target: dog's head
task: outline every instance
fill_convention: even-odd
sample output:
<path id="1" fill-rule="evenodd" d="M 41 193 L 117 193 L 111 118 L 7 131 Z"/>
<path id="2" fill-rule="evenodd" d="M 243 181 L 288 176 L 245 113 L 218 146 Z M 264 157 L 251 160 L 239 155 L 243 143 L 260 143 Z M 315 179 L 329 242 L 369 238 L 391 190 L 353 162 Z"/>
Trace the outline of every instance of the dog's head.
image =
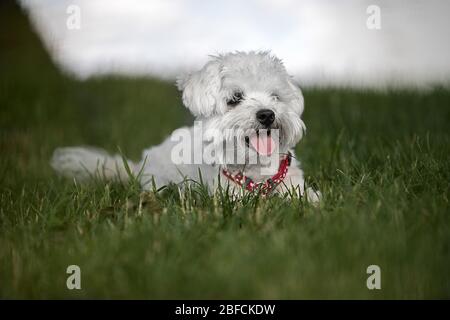
<path id="1" fill-rule="evenodd" d="M 232 140 L 237 143 L 233 148 L 242 154 L 254 153 L 259 156 L 269 156 L 274 150 L 284 153 L 301 139 L 305 127 L 301 117 L 304 108 L 303 97 L 300 90 L 294 83 L 280 60 L 267 52 L 237 52 L 213 57 L 202 69 L 177 82 L 178 87 L 182 92 L 183 103 L 198 119 L 203 121 L 205 132 L 204 139 L 213 141 L 217 148 L 222 148 L 224 142 Z M 276 132 L 278 137 L 274 140 L 272 132 Z"/>

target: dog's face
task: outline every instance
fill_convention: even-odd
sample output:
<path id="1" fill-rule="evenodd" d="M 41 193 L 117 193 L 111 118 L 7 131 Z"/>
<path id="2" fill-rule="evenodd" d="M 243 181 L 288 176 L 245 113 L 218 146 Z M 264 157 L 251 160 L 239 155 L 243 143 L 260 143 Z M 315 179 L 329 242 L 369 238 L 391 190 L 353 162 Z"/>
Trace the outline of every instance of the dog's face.
<path id="1" fill-rule="evenodd" d="M 211 141 L 216 145 L 216 149 L 223 149 L 224 142 L 234 141 L 233 147 L 238 154 L 244 154 L 249 157 L 253 153 L 261 157 L 269 156 L 274 152 L 285 153 L 301 139 L 305 127 L 300 117 L 303 111 L 303 99 L 300 89 L 294 85 L 280 60 L 266 52 L 254 52 L 244 53 L 238 52 L 215 57 L 199 71 L 189 75 L 186 79 L 178 81 L 178 86 L 183 92 L 183 102 L 198 119 L 203 121 L 205 131 L 204 139 Z M 218 161 L 224 162 L 222 152 L 218 152 L 222 158 Z"/>

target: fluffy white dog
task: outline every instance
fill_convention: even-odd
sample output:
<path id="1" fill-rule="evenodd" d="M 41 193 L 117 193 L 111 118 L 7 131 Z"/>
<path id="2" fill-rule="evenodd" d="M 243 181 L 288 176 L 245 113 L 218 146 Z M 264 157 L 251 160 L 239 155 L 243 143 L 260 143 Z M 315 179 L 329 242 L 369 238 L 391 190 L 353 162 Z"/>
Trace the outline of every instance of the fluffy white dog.
<path id="1" fill-rule="evenodd" d="M 293 82 L 279 59 L 267 52 L 236 52 L 213 57 L 202 69 L 178 80 L 177 84 L 182 93 L 183 102 L 196 118 L 194 127 L 177 129 L 162 144 L 144 150 L 141 162 L 135 163 L 127 160 L 127 164 L 134 175 L 138 177 L 143 189 L 151 189 L 155 184 L 157 188 L 172 183 L 179 183 L 187 180 L 203 181 L 212 192 L 219 186 L 229 186 L 235 193 L 252 192 L 260 192 L 265 195 L 293 191 L 300 196 L 305 196 L 311 202 L 317 202 L 320 196 L 319 192 L 305 187 L 304 177 L 292 150 L 302 137 L 305 129 L 301 116 L 304 109 L 304 103 L 301 91 Z M 54 169 L 60 174 L 80 180 L 86 180 L 93 176 L 99 176 L 105 179 L 119 179 L 123 181 L 128 178 L 127 167 L 120 155 L 111 156 L 103 150 L 80 147 L 68 147 L 55 150 L 51 163 Z"/>

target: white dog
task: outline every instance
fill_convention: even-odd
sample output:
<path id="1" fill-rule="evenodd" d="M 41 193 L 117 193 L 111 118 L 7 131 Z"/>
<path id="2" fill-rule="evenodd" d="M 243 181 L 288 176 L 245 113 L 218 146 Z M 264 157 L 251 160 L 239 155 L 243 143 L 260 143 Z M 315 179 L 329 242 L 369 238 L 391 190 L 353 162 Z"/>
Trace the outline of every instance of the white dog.
<path id="1" fill-rule="evenodd" d="M 305 126 L 301 118 L 304 107 L 303 97 L 300 90 L 293 82 L 280 60 L 267 52 L 237 52 L 214 57 L 200 70 L 176 82 L 182 93 L 183 102 L 196 118 L 196 125 L 190 128 L 183 128 L 176 130 L 161 144 L 143 151 L 142 160 L 138 163 L 127 161 L 126 165 L 120 155 L 112 156 L 99 149 L 76 147 L 60 148 L 55 150 L 51 163 L 54 169 L 61 174 L 79 180 L 85 180 L 95 175 L 107 179 L 119 179 L 123 181 L 127 179 L 130 171 L 139 178 L 143 188 L 148 189 L 188 180 L 203 181 L 213 192 L 219 185 L 224 186 L 228 185 L 234 192 L 260 192 L 265 195 L 277 192 L 295 191 L 298 196 L 305 196 L 311 202 L 317 202 L 320 196 L 319 192 L 305 187 L 303 173 L 294 155 L 293 148 L 303 136 Z"/>

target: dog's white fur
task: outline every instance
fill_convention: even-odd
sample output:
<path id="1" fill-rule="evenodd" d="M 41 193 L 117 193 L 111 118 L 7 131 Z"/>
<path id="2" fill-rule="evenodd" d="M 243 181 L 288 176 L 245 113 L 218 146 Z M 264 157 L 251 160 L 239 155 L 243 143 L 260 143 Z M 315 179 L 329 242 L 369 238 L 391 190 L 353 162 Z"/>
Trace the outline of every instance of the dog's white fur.
<path id="1" fill-rule="evenodd" d="M 143 189 L 150 189 L 154 182 L 157 188 L 170 183 L 178 183 L 187 178 L 198 181 L 200 170 L 203 182 L 213 191 L 218 185 L 220 176 L 220 184 L 229 183 L 232 188 L 237 186 L 221 175 L 221 168 L 226 167 L 229 172 L 242 171 L 256 182 L 263 181 L 270 177 L 273 173 L 265 175 L 261 173 L 261 163 L 243 165 L 224 163 L 223 152 L 223 139 L 217 139 L 217 132 L 222 133 L 228 130 L 224 140 L 233 139 L 237 135 L 236 153 L 257 152 L 245 145 L 245 136 L 252 130 L 264 129 L 254 116 L 259 109 L 271 109 L 275 114 L 275 121 L 272 127 L 278 129 L 280 137 L 279 154 L 294 153 L 293 148 L 303 136 L 305 126 L 301 118 L 305 106 L 301 91 L 293 82 L 279 59 L 267 52 L 236 52 L 213 57 L 202 69 L 177 82 L 178 87 L 182 92 L 183 103 L 203 125 L 202 137 L 193 137 L 200 139 L 202 148 L 213 143 L 213 147 L 217 152 L 217 164 L 187 164 L 175 165 L 171 160 L 171 152 L 176 143 L 169 138 L 159 145 L 144 150 L 140 163 L 127 162 L 130 169 L 135 176 L 140 172 L 140 181 Z M 100 174 L 102 178 L 126 180 L 128 176 L 122 157 L 118 155 L 112 156 L 98 149 L 79 147 L 68 147 L 55 150 L 51 163 L 54 169 L 61 174 L 81 181 Z M 297 194 L 303 196 L 305 192 L 303 173 L 294 155 L 286 179 L 277 188 L 278 193 L 289 190 L 296 190 Z M 227 101 L 237 89 L 244 93 L 243 101 L 235 106 L 228 105 Z M 320 193 L 306 187 L 306 196 L 310 202 L 318 202 Z M 199 144 L 195 144 L 191 151 L 193 155 L 202 151 L 197 149 Z M 192 127 L 189 129 L 193 135 L 197 134 Z"/>

